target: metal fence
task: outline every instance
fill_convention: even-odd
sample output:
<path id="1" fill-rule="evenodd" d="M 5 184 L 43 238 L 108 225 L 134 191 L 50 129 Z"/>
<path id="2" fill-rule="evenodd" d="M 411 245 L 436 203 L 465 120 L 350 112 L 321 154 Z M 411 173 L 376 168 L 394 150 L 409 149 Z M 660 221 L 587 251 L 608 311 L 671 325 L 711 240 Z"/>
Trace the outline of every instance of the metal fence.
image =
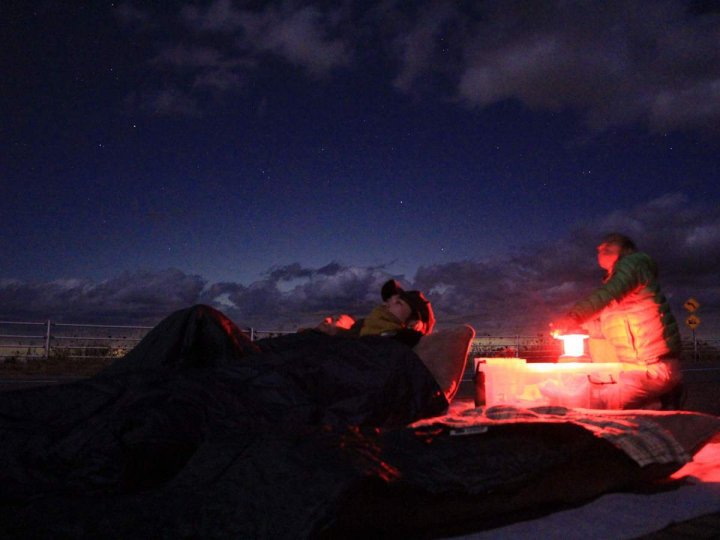
<path id="1" fill-rule="evenodd" d="M 151 327 L 143 326 L 58 323 L 49 320 L 44 322 L 10 321 L 0 321 L 0 359 L 18 358 L 27 359 L 47 359 L 51 357 L 74 358 L 99 358 L 118 357 L 123 355 L 142 339 Z"/>
<path id="2" fill-rule="evenodd" d="M 11 359 L 20 359 L 24 360 L 56 358 L 78 359 L 87 358 L 116 358 L 122 356 L 136 345 L 152 327 L 146 326 L 84 324 L 58 323 L 49 320 L 42 322 L 0 321 L 0 361 Z M 561 353 L 560 342 L 548 336 L 498 335 L 476 337 L 471 346 L 470 357 L 509 357 L 518 356 L 533 362 L 555 361 Z M 720 338 L 683 340 L 682 361 L 709 361 L 720 360 Z M 254 340 L 281 335 L 289 332 L 247 328 L 243 330 Z"/>
<path id="3" fill-rule="evenodd" d="M 27 360 L 57 358 L 76 359 L 104 359 L 121 357 L 136 345 L 153 327 L 149 326 L 123 325 L 76 324 L 61 323 L 49 320 L 42 322 L 14 321 L 0 321 L 0 362 L 15 359 Z M 252 340 L 281 335 L 289 332 L 273 331 L 248 328 L 244 330 Z"/>

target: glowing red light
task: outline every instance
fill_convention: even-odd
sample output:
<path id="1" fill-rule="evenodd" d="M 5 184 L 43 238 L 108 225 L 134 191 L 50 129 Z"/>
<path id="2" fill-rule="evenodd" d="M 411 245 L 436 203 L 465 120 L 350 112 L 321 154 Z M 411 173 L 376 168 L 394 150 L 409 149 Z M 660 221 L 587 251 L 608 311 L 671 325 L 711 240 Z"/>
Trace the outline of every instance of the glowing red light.
<path id="1" fill-rule="evenodd" d="M 585 340 L 589 337 L 587 334 L 573 333 L 574 334 L 557 335 L 556 338 L 563 341 L 563 356 L 574 357 L 580 357 L 585 355 Z"/>

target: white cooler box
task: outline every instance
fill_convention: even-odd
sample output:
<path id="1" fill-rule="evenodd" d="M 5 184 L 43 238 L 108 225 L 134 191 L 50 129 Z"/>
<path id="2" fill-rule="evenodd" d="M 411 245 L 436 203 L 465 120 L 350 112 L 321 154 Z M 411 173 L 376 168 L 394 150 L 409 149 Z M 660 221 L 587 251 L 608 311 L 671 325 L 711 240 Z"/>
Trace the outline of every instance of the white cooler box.
<path id="1" fill-rule="evenodd" d="M 539 363 L 528 363 L 523 358 L 475 358 L 476 405 L 478 395 L 483 389 L 478 386 L 484 384 L 484 393 L 485 405 L 490 406 L 503 404 L 526 408 L 546 405 L 570 407 L 602 409 L 617 409 L 621 401 L 619 379 L 624 364 L 617 362 L 593 363 L 589 362 Z"/>

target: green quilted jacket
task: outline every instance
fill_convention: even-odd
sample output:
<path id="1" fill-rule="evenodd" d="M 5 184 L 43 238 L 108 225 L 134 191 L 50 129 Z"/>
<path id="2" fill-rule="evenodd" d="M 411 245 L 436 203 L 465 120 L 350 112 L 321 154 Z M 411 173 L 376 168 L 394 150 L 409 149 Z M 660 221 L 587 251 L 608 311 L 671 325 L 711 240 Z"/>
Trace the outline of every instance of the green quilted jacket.
<path id="1" fill-rule="evenodd" d="M 677 323 L 670 310 L 669 305 L 657 282 L 657 268 L 655 263 L 646 253 L 636 252 L 619 258 L 611 274 L 601 287 L 573 306 L 568 315 L 580 323 L 599 316 L 603 336 L 614 348 L 621 362 L 650 363 L 662 356 L 672 356 L 679 359 L 681 340 Z"/>

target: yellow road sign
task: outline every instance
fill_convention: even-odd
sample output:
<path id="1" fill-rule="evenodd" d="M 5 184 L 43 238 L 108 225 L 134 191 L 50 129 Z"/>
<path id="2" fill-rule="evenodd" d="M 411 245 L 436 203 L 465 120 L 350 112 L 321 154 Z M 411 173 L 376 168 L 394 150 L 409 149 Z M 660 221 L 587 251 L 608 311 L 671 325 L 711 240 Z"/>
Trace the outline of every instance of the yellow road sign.
<path id="1" fill-rule="evenodd" d="M 691 329 L 695 329 L 700 323 L 701 319 L 695 315 L 691 315 L 686 319 L 686 323 Z"/>
<path id="2" fill-rule="evenodd" d="M 685 309 L 692 313 L 693 312 L 697 310 L 700 306 L 700 304 L 696 299 L 691 297 L 682 305 L 686 308 Z"/>

